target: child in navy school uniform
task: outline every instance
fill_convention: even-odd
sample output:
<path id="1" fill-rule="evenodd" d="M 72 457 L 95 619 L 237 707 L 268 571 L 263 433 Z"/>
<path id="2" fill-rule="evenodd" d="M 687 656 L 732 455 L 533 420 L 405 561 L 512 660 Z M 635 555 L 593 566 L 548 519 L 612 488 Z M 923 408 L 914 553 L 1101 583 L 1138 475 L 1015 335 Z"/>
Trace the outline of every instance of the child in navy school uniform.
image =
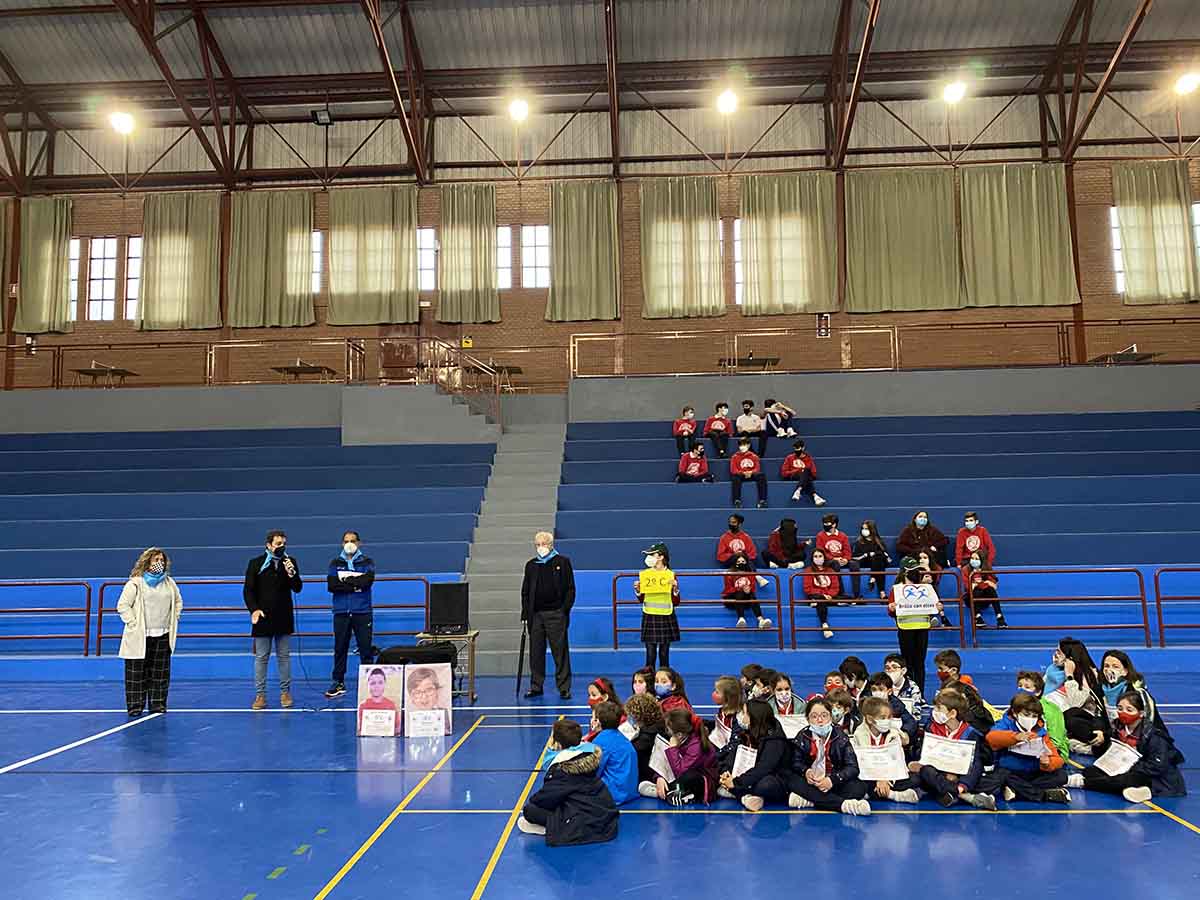
<path id="1" fill-rule="evenodd" d="M 893 709 L 886 700 L 873 696 L 868 696 L 859 704 L 863 719 L 851 736 L 852 746 L 867 748 L 903 743 L 902 731 L 894 727 Z M 898 803 L 915 804 L 920 800 L 916 781 L 910 777 L 894 781 L 878 781 L 872 786 L 875 796 Z"/>
<path id="2" fill-rule="evenodd" d="M 729 766 L 719 772 L 719 790 L 737 799 L 750 812 L 759 812 L 767 800 L 783 802 L 787 795 L 786 780 L 792 757 L 792 747 L 769 704 L 757 700 L 747 703 L 747 726 L 726 746 L 734 751 L 724 754 Z M 731 771 L 736 758 L 736 750 L 740 745 L 756 751 L 755 763 L 749 770 L 735 777 Z"/>
<path id="3" fill-rule="evenodd" d="M 870 676 L 862 697 L 859 702 L 861 711 L 863 701 L 871 698 L 882 699 L 888 703 L 892 718 L 900 722 L 899 731 L 908 756 L 914 759 L 919 742 L 920 725 L 904 703 L 895 694 L 892 680 L 888 674 L 881 672 Z"/>
<path id="4" fill-rule="evenodd" d="M 980 809 L 995 810 L 995 797 L 987 790 L 977 790 L 983 771 L 982 736 L 966 721 L 967 701 L 960 692 L 944 688 L 934 698 L 930 723 L 925 734 L 953 740 L 974 742 L 976 746 L 967 772 L 963 774 L 944 772 L 931 765 L 924 765 L 917 761 L 909 762 L 909 769 L 924 790 L 933 795 L 941 806 L 949 808 L 962 801 Z"/>
<path id="5" fill-rule="evenodd" d="M 827 698 L 817 697 L 808 701 L 804 710 L 808 726 L 801 730 L 793 741 L 793 756 L 791 769 L 786 776 L 787 801 L 790 808 L 840 811 L 849 815 L 870 815 L 872 806 L 866 799 L 867 787 L 858 777 L 858 764 L 848 736 L 833 724 L 830 703 Z"/>

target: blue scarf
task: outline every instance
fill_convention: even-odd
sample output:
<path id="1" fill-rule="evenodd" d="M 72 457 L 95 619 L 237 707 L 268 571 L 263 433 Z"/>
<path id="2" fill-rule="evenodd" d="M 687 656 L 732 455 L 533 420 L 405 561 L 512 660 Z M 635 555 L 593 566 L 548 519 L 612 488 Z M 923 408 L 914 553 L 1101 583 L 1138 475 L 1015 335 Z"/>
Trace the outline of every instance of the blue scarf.
<path id="1" fill-rule="evenodd" d="M 155 575 L 148 571 L 144 572 L 142 576 L 149 588 L 154 588 L 161 584 L 166 577 L 165 569 L 162 573 Z"/>
<path id="2" fill-rule="evenodd" d="M 339 557 L 346 562 L 348 571 L 355 572 L 354 563 L 362 558 L 363 555 L 360 549 L 356 551 L 353 557 L 347 557 L 344 550 L 339 555 Z"/>
<path id="3" fill-rule="evenodd" d="M 266 557 L 262 566 L 259 571 L 259 575 L 268 569 L 273 563 L 281 562 L 281 558 L 277 558 L 272 551 L 266 551 Z"/>
<path id="4" fill-rule="evenodd" d="M 539 556 L 535 555 L 534 561 L 540 565 L 544 565 L 554 558 L 558 556 L 558 551 L 552 548 L 551 550 L 544 558 Z"/>
<path id="5" fill-rule="evenodd" d="M 1124 694 L 1131 690 L 1127 683 L 1127 679 L 1123 678 L 1114 685 L 1110 685 L 1106 682 L 1102 683 L 1103 692 L 1108 706 L 1115 708 L 1118 700 Z"/>

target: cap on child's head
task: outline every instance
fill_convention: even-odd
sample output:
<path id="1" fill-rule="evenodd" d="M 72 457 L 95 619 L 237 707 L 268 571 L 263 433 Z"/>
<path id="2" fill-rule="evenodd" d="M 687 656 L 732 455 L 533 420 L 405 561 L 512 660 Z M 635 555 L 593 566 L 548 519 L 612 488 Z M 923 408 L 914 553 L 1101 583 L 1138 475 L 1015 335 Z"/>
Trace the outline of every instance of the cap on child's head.
<path id="1" fill-rule="evenodd" d="M 648 547 L 643 552 L 644 555 L 667 555 L 669 552 L 667 545 L 662 542 L 656 542 Z"/>

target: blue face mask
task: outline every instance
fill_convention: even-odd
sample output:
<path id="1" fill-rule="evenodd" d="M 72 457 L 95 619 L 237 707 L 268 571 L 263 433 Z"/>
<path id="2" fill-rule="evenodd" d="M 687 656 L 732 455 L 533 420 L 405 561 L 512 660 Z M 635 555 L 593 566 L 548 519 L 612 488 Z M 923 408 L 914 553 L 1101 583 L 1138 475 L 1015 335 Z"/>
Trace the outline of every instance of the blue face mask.
<path id="1" fill-rule="evenodd" d="M 969 530 L 974 530 L 977 526 L 977 522 L 973 520 L 969 520 L 964 523 L 966 528 Z"/>
<path id="2" fill-rule="evenodd" d="M 816 736 L 824 738 L 830 735 L 833 727 L 832 723 L 827 723 L 822 725 L 814 724 L 810 726 L 812 733 Z"/>
<path id="3" fill-rule="evenodd" d="M 928 523 L 928 518 L 924 516 L 918 516 L 915 521 L 916 525 L 921 528 L 926 527 Z"/>
<path id="4" fill-rule="evenodd" d="M 971 559 L 970 564 L 971 568 L 976 569 L 981 568 L 981 560 L 977 559 Z"/>
<path id="5" fill-rule="evenodd" d="M 1017 688 L 1018 693 L 1032 695 L 1036 696 L 1037 691 L 1021 687 Z"/>
<path id="6" fill-rule="evenodd" d="M 656 683 L 654 687 L 655 694 L 660 698 L 665 698 L 673 692 L 673 688 L 668 685 L 660 684 Z"/>

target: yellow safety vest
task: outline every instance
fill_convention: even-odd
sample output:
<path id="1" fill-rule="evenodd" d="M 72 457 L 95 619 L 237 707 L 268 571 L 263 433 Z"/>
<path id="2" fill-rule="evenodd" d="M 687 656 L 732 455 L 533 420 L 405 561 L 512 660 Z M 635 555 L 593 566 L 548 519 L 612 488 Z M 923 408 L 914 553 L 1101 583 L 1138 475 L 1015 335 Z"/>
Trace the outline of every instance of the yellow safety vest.
<path id="1" fill-rule="evenodd" d="M 669 569 L 644 569 L 639 576 L 639 592 L 642 596 L 642 610 L 644 614 L 662 616 L 671 615 L 675 609 L 672 598 L 673 590 L 672 586 L 675 576 L 673 571 Z"/>
<path id="2" fill-rule="evenodd" d="M 901 630 L 929 630 L 931 626 L 931 617 L 928 615 L 900 615 L 897 610 L 896 622 L 897 620 L 897 627 Z M 893 585 L 893 602 L 896 598 L 896 590 L 903 585 Z"/>

